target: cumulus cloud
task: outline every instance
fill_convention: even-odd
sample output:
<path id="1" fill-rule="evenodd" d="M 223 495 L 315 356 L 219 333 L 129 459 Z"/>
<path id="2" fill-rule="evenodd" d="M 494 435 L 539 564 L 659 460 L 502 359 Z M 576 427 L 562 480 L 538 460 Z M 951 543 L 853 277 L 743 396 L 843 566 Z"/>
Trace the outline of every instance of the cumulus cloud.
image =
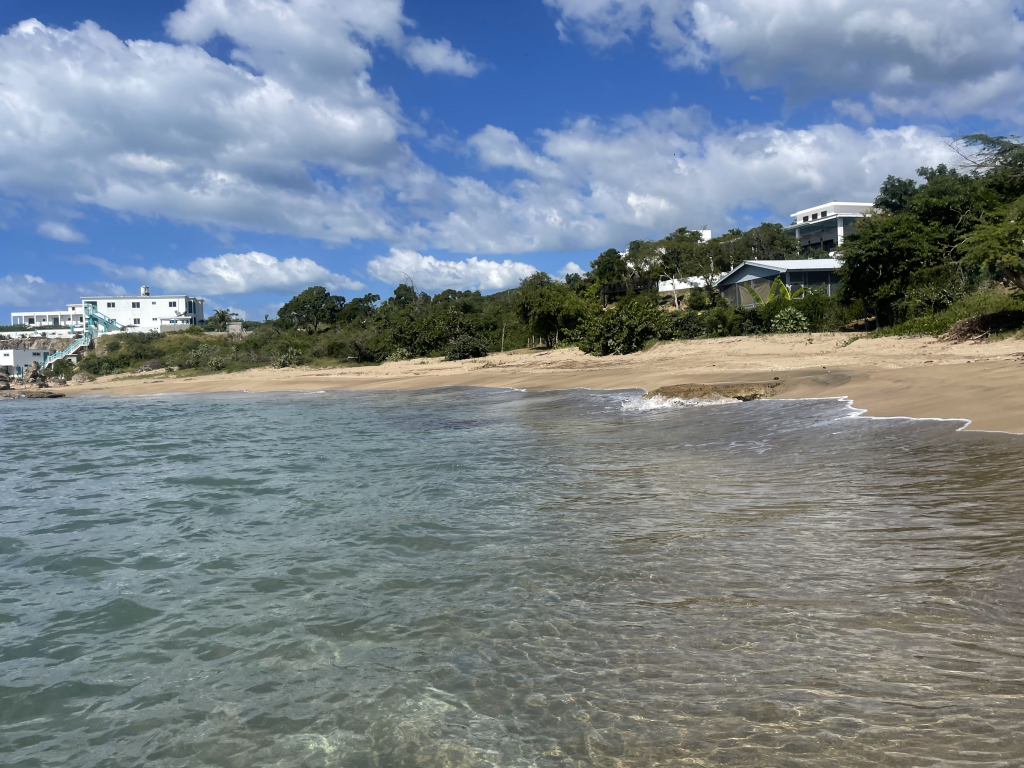
<path id="1" fill-rule="evenodd" d="M 512 133 L 488 128 L 469 141 L 484 163 L 518 171 L 516 178 L 500 190 L 466 177 L 451 181 L 452 212 L 430 224 L 432 240 L 440 247 L 475 252 L 563 251 L 620 246 L 637 237 L 658 236 L 684 225 L 695 228 L 707 225 L 716 231 L 759 223 L 742 219 L 743 210 L 768 211 L 781 218 L 816 202 L 840 199 L 873 200 L 886 174 L 912 176 L 919 166 L 957 161 L 940 134 L 914 126 L 892 129 L 859 129 L 840 124 L 824 124 L 797 131 L 771 126 L 744 126 L 722 130 L 710 125 L 701 109 L 655 111 L 606 123 L 586 117 L 560 130 L 540 131 L 537 151 L 531 150 Z M 510 151 L 493 151 L 496 145 Z"/>
<path id="2" fill-rule="evenodd" d="M 648 31 L 652 44 L 661 50 L 672 66 L 705 67 L 715 62 L 747 87 L 780 86 L 797 99 L 839 91 L 849 93 L 871 92 L 884 99 L 912 98 L 915 111 L 946 109 L 945 115 L 961 115 L 984 108 L 1004 108 L 1007 97 L 1020 117 L 1024 103 L 1020 88 L 1008 88 L 1010 80 L 1020 84 L 1024 25 L 1011 0 L 949 0 L 938 5 L 931 0 L 719 0 L 711 4 L 703 0 L 544 0 L 560 14 L 557 23 L 564 40 L 577 34 L 593 46 L 606 47 Z M 989 84 L 983 105 L 978 97 L 959 104 L 949 98 L 939 105 L 927 97 L 933 92 Z"/>
<path id="3" fill-rule="evenodd" d="M 576 274 L 583 275 L 588 271 L 571 260 L 565 266 L 558 270 L 557 274 L 563 277 L 570 274 Z"/>
<path id="4" fill-rule="evenodd" d="M 382 282 L 400 284 L 410 276 L 418 288 L 429 290 L 451 288 L 486 290 L 500 290 L 517 286 L 522 279 L 536 272 L 536 268 L 528 264 L 509 260 L 498 262 L 473 257 L 458 261 L 444 261 L 409 250 L 391 249 L 389 256 L 376 257 L 368 262 L 367 269 L 371 275 Z"/>
<path id="5" fill-rule="evenodd" d="M 266 253 L 250 252 L 243 254 L 224 254 L 220 256 L 195 259 L 183 269 L 164 267 L 139 267 L 118 265 L 102 259 L 85 258 L 81 261 L 93 264 L 109 275 L 124 279 L 132 278 L 141 283 L 157 286 L 166 291 L 178 291 L 204 295 L 227 295 L 298 290 L 314 285 L 321 285 L 333 291 L 363 289 L 363 284 L 346 276 L 334 273 L 309 258 L 288 258 L 280 260 Z"/>
<path id="6" fill-rule="evenodd" d="M 417 159 L 401 136 L 411 129 L 392 95 L 374 90 L 369 79 L 373 46 L 389 46 L 422 70 L 471 76 L 480 68 L 471 54 L 455 49 L 449 41 L 407 36 L 401 0 L 338 3 L 327 0 L 191 0 L 167 20 L 168 33 L 178 44 L 119 38 L 89 21 L 72 30 L 49 27 L 31 18 L 0 36 L 0 121 L 5 127 L 0 149 L 0 189 L 9 194 L 78 204 L 90 203 L 121 212 L 168 217 L 190 223 L 290 234 L 341 243 L 354 239 L 394 239 L 399 229 L 387 201 L 399 194 L 405 206 L 431 200 L 436 173 Z M 220 35 L 232 41 L 231 64 L 209 55 L 200 45 Z"/>
<path id="7" fill-rule="evenodd" d="M 88 242 L 86 236 L 64 223 L 50 221 L 46 221 L 39 224 L 37 231 L 45 237 L 63 242 L 74 243 Z"/>
<path id="8" fill-rule="evenodd" d="M 82 295 L 119 295 L 125 292 L 123 286 L 117 284 L 92 282 L 84 283 L 49 282 L 41 277 L 28 274 L 9 274 L 0 278 L 0 306 L 9 307 L 17 311 L 47 311 L 64 309 L 66 304 L 76 302 Z M 9 319 L 3 319 L 3 323 L 9 322 Z"/>
<path id="9" fill-rule="evenodd" d="M 417 37 L 409 40 L 404 49 L 404 59 L 426 73 L 440 72 L 469 77 L 473 77 L 481 71 L 481 67 L 472 54 L 454 49 L 451 43 L 447 39 L 433 40 Z"/>

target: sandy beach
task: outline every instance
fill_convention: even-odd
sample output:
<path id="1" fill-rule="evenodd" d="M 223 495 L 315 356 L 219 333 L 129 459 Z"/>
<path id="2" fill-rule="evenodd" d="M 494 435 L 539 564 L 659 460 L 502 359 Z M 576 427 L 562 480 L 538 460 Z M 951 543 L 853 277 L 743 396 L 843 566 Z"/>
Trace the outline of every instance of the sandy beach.
<path id="1" fill-rule="evenodd" d="M 511 352 L 463 362 L 423 359 L 369 366 L 326 368 L 255 369 L 238 373 L 185 376 L 148 374 L 104 377 L 92 383 L 71 385 L 64 390 L 69 396 L 100 395 L 147 395 L 164 393 L 299 390 L 408 390 L 450 386 L 513 387 L 532 391 L 574 388 L 655 390 L 684 384 L 777 382 L 776 398 L 846 397 L 869 415 L 971 420 L 970 429 L 1024 433 L 1024 339 L 1010 339 L 984 343 L 951 343 L 929 338 L 869 338 L 847 334 L 815 334 L 760 337 L 740 337 L 663 343 L 646 352 L 627 356 L 590 357 L 574 349 Z"/>

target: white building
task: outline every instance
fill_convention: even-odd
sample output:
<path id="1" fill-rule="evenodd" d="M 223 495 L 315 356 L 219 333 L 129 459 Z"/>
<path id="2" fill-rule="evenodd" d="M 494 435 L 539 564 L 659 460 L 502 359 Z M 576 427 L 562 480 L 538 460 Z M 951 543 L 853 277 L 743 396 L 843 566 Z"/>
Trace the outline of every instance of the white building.
<path id="1" fill-rule="evenodd" d="M 22 375 L 30 367 L 33 362 L 37 362 L 42 366 L 50 355 L 49 350 L 31 349 L 0 349 L 0 371 L 13 375 Z"/>
<path id="2" fill-rule="evenodd" d="M 69 327 L 75 325 L 81 326 L 84 321 L 82 303 L 68 304 L 66 310 L 32 311 L 15 312 L 11 314 L 11 325 L 40 326 L 56 326 Z"/>
<path id="3" fill-rule="evenodd" d="M 94 296 L 82 297 L 80 304 L 69 304 L 67 312 L 14 312 L 11 316 L 13 325 L 23 325 L 27 327 L 46 325 L 81 326 L 84 322 L 84 307 L 89 304 L 92 309 L 129 331 L 150 331 L 173 330 L 179 327 L 199 324 L 205 321 L 203 299 L 182 294 L 160 295 L 151 295 L 148 286 L 142 286 L 139 296 Z"/>
<path id="4" fill-rule="evenodd" d="M 151 295 L 148 286 L 142 286 L 139 296 L 96 296 L 82 297 L 82 304 L 91 306 L 94 310 L 130 331 L 160 331 L 182 326 L 195 325 L 205 321 L 203 299 L 181 294 L 159 295 Z"/>
<path id="5" fill-rule="evenodd" d="M 864 217 L 874 204 L 859 202 L 832 202 L 792 213 L 793 222 L 785 229 L 799 241 L 801 254 L 805 254 L 811 250 L 818 250 L 828 253 L 832 253 L 841 246 L 845 237 L 853 233 L 857 220 Z"/>

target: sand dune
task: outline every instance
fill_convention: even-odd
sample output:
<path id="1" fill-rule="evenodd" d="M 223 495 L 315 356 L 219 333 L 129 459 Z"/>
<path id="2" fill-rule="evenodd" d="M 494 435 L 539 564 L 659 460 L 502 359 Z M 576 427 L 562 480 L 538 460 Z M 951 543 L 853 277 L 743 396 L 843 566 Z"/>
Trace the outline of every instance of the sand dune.
<path id="1" fill-rule="evenodd" d="M 452 362 L 431 359 L 339 368 L 256 369 L 240 373 L 187 376 L 107 376 L 93 383 L 68 386 L 67 395 L 129 395 L 183 392 L 306 390 L 406 390 L 448 386 L 512 387 L 529 390 L 657 388 L 685 384 L 779 382 L 775 397 L 847 397 L 870 415 L 970 419 L 970 428 L 1024 433 L 1024 340 L 1014 339 L 985 343 L 950 343 L 928 338 L 868 338 L 843 333 L 712 339 L 663 343 L 646 352 L 629 356 L 594 358 L 573 349 L 496 354 L 480 360 Z"/>

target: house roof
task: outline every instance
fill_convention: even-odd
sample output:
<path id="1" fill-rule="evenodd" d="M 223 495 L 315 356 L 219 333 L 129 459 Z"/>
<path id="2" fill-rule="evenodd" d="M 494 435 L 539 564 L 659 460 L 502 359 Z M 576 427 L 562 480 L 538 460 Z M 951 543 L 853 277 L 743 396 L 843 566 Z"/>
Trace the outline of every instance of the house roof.
<path id="1" fill-rule="evenodd" d="M 832 272 L 838 270 L 842 264 L 840 260 L 832 258 L 818 259 L 766 260 L 746 260 L 718 280 L 716 285 L 729 284 L 741 280 L 730 280 L 735 276 L 739 275 L 744 271 L 765 272 L 780 275 L 787 272 L 826 271 Z"/>

